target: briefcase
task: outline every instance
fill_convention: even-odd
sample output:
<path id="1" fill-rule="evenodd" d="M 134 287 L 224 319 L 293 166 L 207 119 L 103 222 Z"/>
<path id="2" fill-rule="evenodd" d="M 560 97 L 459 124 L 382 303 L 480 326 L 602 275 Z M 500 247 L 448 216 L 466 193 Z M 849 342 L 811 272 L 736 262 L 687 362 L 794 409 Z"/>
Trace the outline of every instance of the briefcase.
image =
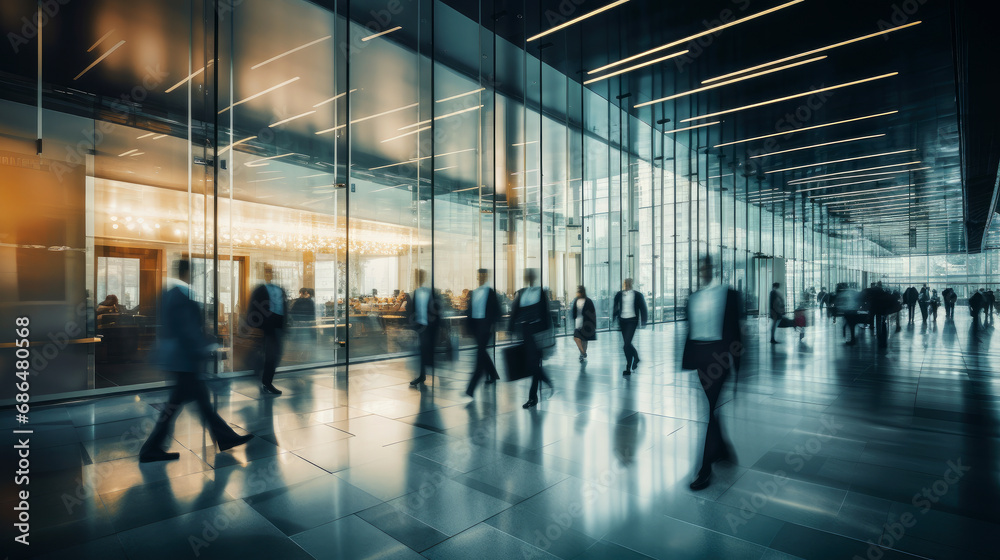
<path id="1" fill-rule="evenodd" d="M 526 367 L 525 350 L 523 344 L 516 344 L 518 345 L 508 346 L 502 349 L 505 366 L 505 373 L 508 381 L 515 381 L 529 376 L 531 372 L 528 372 Z"/>

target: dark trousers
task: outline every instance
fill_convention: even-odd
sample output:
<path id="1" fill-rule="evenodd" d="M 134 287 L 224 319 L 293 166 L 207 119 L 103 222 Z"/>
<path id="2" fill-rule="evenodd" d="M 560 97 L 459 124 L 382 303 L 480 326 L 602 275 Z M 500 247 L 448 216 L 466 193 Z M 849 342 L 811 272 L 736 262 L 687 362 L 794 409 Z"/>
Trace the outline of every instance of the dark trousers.
<path id="1" fill-rule="evenodd" d="M 634 368 L 633 362 L 637 363 L 639 360 L 637 352 L 632 343 L 633 338 L 638 325 L 638 318 L 620 318 L 619 322 L 624 343 L 623 348 L 625 359 L 625 363 L 626 369 L 630 369 Z"/>
<path id="2" fill-rule="evenodd" d="M 695 353 L 698 376 L 709 404 L 709 418 L 704 447 L 702 465 L 698 474 L 708 474 L 714 462 L 729 457 L 730 451 L 730 446 L 725 440 L 716 411 L 716 407 L 724 384 L 731 374 L 732 366 L 726 345 L 719 342 L 692 342 L 696 347 Z"/>
<path id="3" fill-rule="evenodd" d="M 909 322 L 913 323 L 914 317 L 914 313 L 916 304 L 907 303 L 906 305 L 908 309 L 908 314 Z"/>
<path id="4" fill-rule="evenodd" d="M 920 310 L 922 318 L 922 319 L 925 323 L 928 317 L 928 310 L 929 304 L 920 303 Z"/>
<path id="5" fill-rule="evenodd" d="M 194 401 L 197 405 L 200 416 L 209 429 L 214 440 L 231 438 L 237 435 L 227 423 L 216 413 L 211 403 L 206 383 L 191 372 L 175 372 L 177 380 L 154 428 L 142 448 L 141 453 L 158 450 L 163 450 L 163 445 L 171 429 L 174 419 L 184 404 L 189 401 Z"/>
<path id="6" fill-rule="evenodd" d="M 946 318 L 952 318 L 954 313 L 955 304 L 953 303 L 945 303 L 946 313 Z"/>
<path id="7" fill-rule="evenodd" d="M 263 346 L 263 368 L 261 378 L 263 385 L 271 385 L 275 374 L 276 368 L 280 362 L 282 354 L 283 346 L 282 339 L 283 333 L 281 329 L 273 329 L 275 330 L 265 331 L 262 342 Z"/>
<path id="8" fill-rule="evenodd" d="M 483 374 L 487 374 L 487 379 L 497 380 L 499 377 L 494 363 L 490 357 L 488 351 L 491 335 L 490 329 L 489 325 L 478 325 L 474 327 L 477 346 L 476 363 L 474 371 L 468 387 L 469 390 L 473 390 L 479 381 Z"/>
<path id="9" fill-rule="evenodd" d="M 529 335 L 524 337 L 525 365 L 532 375 L 532 381 L 529 392 L 529 400 L 537 401 L 538 395 L 538 390 L 540 382 L 544 382 L 551 385 L 551 380 L 547 375 L 542 367 L 542 352 L 538 347 L 534 337 Z"/>
<path id="10" fill-rule="evenodd" d="M 418 338 L 420 350 L 420 358 L 419 379 L 425 379 L 428 368 L 433 368 L 434 362 L 434 353 L 437 342 L 438 334 L 438 329 L 428 326 L 418 327 Z"/>

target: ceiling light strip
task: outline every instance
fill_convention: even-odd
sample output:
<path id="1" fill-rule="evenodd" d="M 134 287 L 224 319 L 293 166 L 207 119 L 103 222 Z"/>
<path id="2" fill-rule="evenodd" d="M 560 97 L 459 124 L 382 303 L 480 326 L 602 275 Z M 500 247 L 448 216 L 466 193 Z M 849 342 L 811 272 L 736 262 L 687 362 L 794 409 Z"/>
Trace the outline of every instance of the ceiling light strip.
<path id="1" fill-rule="evenodd" d="M 756 159 L 781 154 L 827 146 L 852 142 L 881 137 L 885 136 L 886 133 L 866 136 L 842 140 L 829 142 L 785 150 L 752 156 L 750 156 L 750 159 Z"/>
<path id="2" fill-rule="evenodd" d="M 923 22 L 920 21 L 912 23 L 870 34 L 823 47 L 759 65 L 705 80 L 701 83 L 706 84 L 736 76 L 792 60 L 808 56 L 843 46 L 856 42 L 883 35 L 917 25 Z"/>
<path id="3" fill-rule="evenodd" d="M 736 144 L 761 140 L 779 136 L 791 135 L 795 133 L 827 127 L 842 124 L 884 116 L 898 113 L 898 110 L 891 111 L 828 123 L 801 128 L 790 131 L 780 132 L 752 138 L 739 140 L 713 146 L 717 148 Z"/>
<path id="4" fill-rule="evenodd" d="M 701 32 L 646 51 L 609 64 L 593 70 L 588 71 L 588 74 L 598 73 L 607 69 L 615 67 L 663 50 L 685 43 L 709 34 L 715 34 L 725 29 L 763 16 L 791 6 L 800 3 L 805 0 L 795 0 L 763 11 L 722 25 L 716 26 Z"/>
<path id="5" fill-rule="evenodd" d="M 100 38 L 89 48 L 87 50 L 88 53 L 92 51 L 116 30 L 112 29 L 109 31 Z"/>
<path id="6" fill-rule="evenodd" d="M 218 153 L 220 156 L 224 154 L 232 148 L 238 145 L 249 141 L 257 138 L 257 136 L 251 136 L 238 141 L 224 148 L 220 151 Z"/>
<path id="7" fill-rule="evenodd" d="M 366 42 L 376 38 L 398 30 L 402 28 L 401 26 L 396 26 L 396 27 L 377 33 L 363 37 L 361 40 L 364 42 Z"/>
<path id="8" fill-rule="evenodd" d="M 139 148 L 134 148 L 130 150 L 129 150 L 118 155 L 118 157 L 122 157 L 130 154 L 137 151 L 138 149 Z"/>
<path id="9" fill-rule="evenodd" d="M 312 106 L 315 108 L 317 108 L 323 105 L 327 104 L 340 98 L 344 96 L 347 92 L 341 93 L 334 96 L 318 103 Z M 348 93 L 352 93 L 357 91 L 357 89 L 351 89 Z"/>
<path id="10" fill-rule="evenodd" d="M 867 159 L 892 155 L 914 152 L 917 149 L 909 149 L 883 153 L 843 159 L 803 165 L 765 172 L 767 174 L 779 173 L 806 168 L 815 167 L 863 159 Z"/>
<path id="11" fill-rule="evenodd" d="M 435 101 L 436 103 L 440 103 L 448 101 L 475 94 L 485 90 L 485 87 L 481 87 L 481 88 L 467 92 L 459 94 L 449 97 L 441 99 Z"/>
<path id="12" fill-rule="evenodd" d="M 169 93 L 184 84 L 201 74 L 207 67 L 212 65 L 214 61 L 209 61 L 207 65 L 196 71 L 187 77 L 183 79 L 176 84 L 165 90 L 165 93 Z"/>
<path id="13" fill-rule="evenodd" d="M 295 155 L 297 155 L 291 151 L 290 153 L 282 154 L 263 158 L 250 162 L 245 163 L 246 166 L 251 167 L 257 167 L 269 165 L 269 163 L 260 163 L 263 162 L 270 162 L 268 161 Z"/>
<path id="14" fill-rule="evenodd" d="M 329 35 L 316 40 L 315 40 L 292 49 L 255 65 L 250 68 L 252 70 L 259 68 L 283 57 L 294 53 L 298 51 L 332 38 L 333 37 Z"/>
<path id="15" fill-rule="evenodd" d="M 900 185 L 902 186 L 897 186 L 881 188 L 856 190 L 847 192 L 818 195 L 811 195 L 807 197 L 811 200 L 833 198 L 838 198 L 857 195 L 896 190 L 911 188 L 914 185 Z"/>
<path id="16" fill-rule="evenodd" d="M 384 143 L 399 139 L 411 135 L 431 129 L 433 127 L 428 126 L 420 128 L 413 131 L 407 132 L 397 136 L 383 140 L 380 143 Z"/>
<path id="17" fill-rule="evenodd" d="M 272 128 L 289 122 L 298 119 L 315 113 L 317 111 L 313 110 L 291 117 L 287 118 L 269 125 L 268 126 Z"/>
<path id="18" fill-rule="evenodd" d="M 622 74 L 626 73 L 654 64 L 661 62 L 684 55 L 690 52 L 688 49 L 680 52 L 670 54 L 650 61 L 631 66 L 603 76 L 584 81 L 584 86 L 593 83 Z"/>
<path id="19" fill-rule="evenodd" d="M 801 193 L 804 192 L 808 192 L 818 190 L 824 190 L 838 188 L 848 186 L 878 182 L 889 180 L 888 178 L 882 178 L 880 179 L 875 179 L 845 183 L 838 183 L 838 184 L 807 188 L 803 189 L 798 189 L 795 191 Z"/>
<path id="20" fill-rule="evenodd" d="M 301 78 L 297 76 L 257 93 L 235 103 L 219 111 L 219 115 L 237 106 L 262 96 L 294 82 Z"/>
<path id="21" fill-rule="evenodd" d="M 74 81 L 78 79 L 95 66 L 123 45 L 126 41 L 122 40 L 112 47 L 106 52 L 99 57 L 82 71 L 74 78 Z"/>
<path id="22" fill-rule="evenodd" d="M 892 175 L 898 175 L 907 171 L 890 171 L 888 172 L 883 172 L 866 174 L 843 176 L 832 177 L 824 179 L 813 180 L 809 179 L 798 179 L 790 181 L 786 184 L 791 185 L 802 185 L 811 183 L 815 183 L 831 181 L 836 181 L 850 179 Z M 892 177 L 883 177 L 883 180 L 888 180 Z"/>
<path id="23" fill-rule="evenodd" d="M 699 93 L 727 85 L 758 77 L 825 59 L 827 56 L 821 56 L 783 66 L 778 67 L 761 72 L 745 76 L 731 80 L 676 94 L 636 105 L 634 108 L 639 108 L 653 104 L 667 101 L 686 96 Z"/>
<path id="24" fill-rule="evenodd" d="M 629 1 L 630 0 L 619 0 L 610 4 L 563 23 L 546 31 L 533 36 L 527 39 L 526 42 L 531 42 L 545 36 L 575 24 L 581 21 L 618 6 Z"/>
<path id="25" fill-rule="evenodd" d="M 723 115 L 777 103 L 830 91 L 896 76 L 899 72 L 894 72 L 885 74 L 823 88 L 780 98 L 761 102 L 745 106 L 690 118 L 682 120 L 681 122 L 689 122 Z"/>
<path id="26" fill-rule="evenodd" d="M 868 168 L 858 170 L 844 171 L 810 177 L 811 180 L 804 182 L 817 182 L 816 179 L 821 178 L 835 177 L 835 176 L 876 170 L 918 164 L 923 163 L 920 161 L 915 161 L 906 163 L 887 165 Z M 903 172 L 907 172 L 907 170 L 897 171 L 897 173 Z M 837 179 L 843 179 L 847 177 L 837 177 Z"/>
<path id="27" fill-rule="evenodd" d="M 404 130 L 406 129 L 429 124 L 434 121 L 455 116 L 461 114 L 480 109 L 485 106 L 481 104 L 473 107 L 434 117 L 433 121 L 430 119 L 401 127 L 397 130 Z M 353 121 L 352 123 L 358 121 Z"/>

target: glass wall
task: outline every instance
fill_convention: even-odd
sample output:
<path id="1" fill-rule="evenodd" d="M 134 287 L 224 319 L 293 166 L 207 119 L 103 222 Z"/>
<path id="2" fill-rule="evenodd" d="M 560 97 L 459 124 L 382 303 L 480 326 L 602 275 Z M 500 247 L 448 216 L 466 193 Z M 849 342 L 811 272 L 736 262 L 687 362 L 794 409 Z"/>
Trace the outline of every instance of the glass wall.
<path id="1" fill-rule="evenodd" d="M 506 312 L 527 268 L 538 269 L 553 298 L 553 318 L 563 334 L 573 331 L 566 315 L 579 284 L 595 299 L 599 328 L 610 328 L 611 300 L 626 276 L 646 295 L 657 323 L 684 319 L 687 298 L 698 286 L 696 260 L 701 254 L 712 254 L 721 280 L 744 292 L 753 313 L 779 270 L 790 301 L 806 306 L 806 289 L 901 271 L 902 261 L 858 232 L 843 233 L 821 208 L 798 199 L 773 203 L 761 195 L 772 188 L 698 148 L 718 143 L 722 131 L 713 127 L 674 132 L 668 118 L 637 118 L 606 82 L 587 87 L 556 69 L 580 35 L 555 35 L 542 51 L 504 38 L 531 36 L 538 20 L 460 12 L 441 1 L 402 0 L 377 6 L 361 1 L 246 0 L 228 3 L 102 0 L 67 4 L 45 19 L 43 40 L 28 36 L 0 61 L 0 194 L 10 217 L 0 229 L 0 321 L 30 315 L 36 341 L 67 340 L 38 351 L 36 397 L 163 381 L 153 365 L 160 293 L 171 283 L 172 264 L 182 256 L 192 259 L 192 291 L 204 310 L 205 328 L 227 351 L 213 367 L 213 374 L 236 375 L 253 367 L 253 329 L 246 323 L 250 296 L 269 270 L 288 298 L 283 367 L 315 367 L 410 353 L 415 342 L 402 301 L 418 285 L 419 269 L 444 302 L 441 352 L 470 344 L 459 329 L 479 267 L 488 269 Z M 6 37 L 38 14 L 36 1 L 10 0 L 0 15 Z M 0 366 L 13 368 L 13 338 L 0 339 Z M 502 325 L 497 342 L 510 338 Z"/>

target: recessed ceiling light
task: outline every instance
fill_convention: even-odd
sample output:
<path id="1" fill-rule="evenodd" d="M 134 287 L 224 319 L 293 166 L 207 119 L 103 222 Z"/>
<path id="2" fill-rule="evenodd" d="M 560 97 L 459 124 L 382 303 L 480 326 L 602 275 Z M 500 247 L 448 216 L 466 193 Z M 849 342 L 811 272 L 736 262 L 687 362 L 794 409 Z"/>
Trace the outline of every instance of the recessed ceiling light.
<path id="1" fill-rule="evenodd" d="M 136 138 L 138 139 L 142 139 L 153 135 L 157 133 L 154 132 L 151 132 L 147 133 Z"/>
<path id="2" fill-rule="evenodd" d="M 594 74 L 651 54 L 679 45 L 686 43 L 703 36 L 710 34 L 715 34 L 725 29 L 760 17 L 791 6 L 800 3 L 805 0 L 795 0 L 763 11 L 722 25 L 716 26 L 699 33 L 654 48 L 601 67 L 593 70 L 588 71 L 588 74 Z"/>
<path id="3" fill-rule="evenodd" d="M 259 167 L 269 165 L 270 160 L 273 160 L 290 156 L 297 155 L 294 153 L 288 153 L 284 154 L 262 158 L 251 162 L 244 163 L 248 167 Z"/>
<path id="4" fill-rule="evenodd" d="M 250 96 L 242 100 L 238 101 L 227 107 L 219 111 L 220 114 L 234 107 L 252 100 L 290 84 L 300 79 L 301 78 L 297 76 Z"/>
<path id="5" fill-rule="evenodd" d="M 387 34 L 393 32 L 402 28 L 401 26 L 397 26 L 390 29 L 380 32 L 369 35 L 360 39 L 364 42 L 366 42 L 376 38 Z"/>
<path id="6" fill-rule="evenodd" d="M 182 85 L 187 82 L 201 74 L 207 67 L 213 64 L 214 60 L 210 60 L 206 66 L 194 72 L 187 77 L 183 79 L 176 84 L 165 90 L 165 93 L 169 93 Z"/>
<path id="7" fill-rule="evenodd" d="M 73 80 L 77 80 L 81 77 L 87 72 L 123 45 L 126 41 L 122 40 L 112 47 L 106 52 L 99 57 L 76 76 Z"/>
<path id="8" fill-rule="evenodd" d="M 252 66 L 251 69 L 257 69 L 269 63 L 308 47 L 332 38 L 333 37 L 329 35 L 307 43 L 275 56 L 262 62 Z"/>
<path id="9" fill-rule="evenodd" d="M 827 87 L 802 93 L 765 101 L 753 104 L 690 118 L 682 120 L 681 122 L 689 122 L 737 112 L 790 100 L 844 88 L 878 80 L 896 76 L 898 72 L 889 73 Z"/>
<path id="10" fill-rule="evenodd" d="M 880 179 L 876 179 L 868 180 L 846 183 L 841 183 L 803 189 L 797 189 L 796 192 L 807 192 L 817 190 L 823 190 L 868 183 L 885 181 L 888 178 L 884 178 Z"/>
<path id="11" fill-rule="evenodd" d="M 565 28 L 586 19 L 625 3 L 629 0 L 619 0 L 610 4 L 563 23 L 548 30 L 528 38 L 525 42 L 530 42 Z"/>
<path id="12" fill-rule="evenodd" d="M 347 92 L 341 93 L 334 96 L 318 103 L 312 107 L 317 108 L 321 106 L 329 103 L 344 96 Z M 348 93 L 352 93 L 357 91 L 357 89 L 351 89 Z"/>
<path id="13" fill-rule="evenodd" d="M 716 121 L 707 123 L 668 131 L 663 132 L 666 134 L 672 134 L 680 132 L 711 126 L 722 123 L 720 121 Z"/>
<path id="14" fill-rule="evenodd" d="M 433 127 L 427 126 L 425 127 L 419 128 L 413 131 L 407 132 L 397 136 L 380 141 L 384 143 L 399 139 L 410 135 L 417 134 L 417 133 L 429 130 Z"/>
<path id="15" fill-rule="evenodd" d="M 914 152 L 917 149 L 910 149 L 891 152 L 868 155 L 816 163 L 797 166 L 771 171 L 766 171 L 765 174 L 769 174 L 785 172 L 800 169 L 814 167 L 864 159 Z"/>
<path id="16" fill-rule="evenodd" d="M 88 48 L 86 52 L 91 52 L 101 43 L 116 30 L 112 29 L 106 33 L 100 38 L 89 48 Z"/>
<path id="17" fill-rule="evenodd" d="M 287 118 L 271 124 L 267 125 L 272 128 L 286 123 L 312 114 L 317 112 L 313 110 L 291 117 Z"/>
<path id="18" fill-rule="evenodd" d="M 725 79 L 745 73 L 752 72 L 759 69 L 815 54 L 850 44 L 856 42 L 883 35 L 920 24 L 921 20 L 912 23 L 885 30 L 816 49 L 791 56 L 734 72 L 705 80 L 701 83 L 706 84 Z"/>
<path id="19" fill-rule="evenodd" d="M 790 135 L 795 133 L 858 121 L 898 113 L 897 110 L 844 120 L 791 130 L 747 139 L 739 140 L 713 146 L 717 148 L 742 143 L 765 139 L 780 136 Z"/>
<path id="20" fill-rule="evenodd" d="M 138 149 L 136 148 L 134 148 L 120 154 L 119 155 L 118 157 L 122 157 L 130 154 L 137 151 Z"/>
<path id="21" fill-rule="evenodd" d="M 438 103 L 444 102 L 456 99 L 477 93 L 486 90 L 485 86 L 477 89 L 445 98 L 437 100 L 435 101 Z"/>
<path id="22" fill-rule="evenodd" d="M 584 85 L 588 85 L 609 78 L 651 65 L 684 55 L 690 52 L 689 50 L 686 50 L 674 53 L 646 62 L 631 66 L 603 76 L 584 81 Z"/>
<path id="23" fill-rule="evenodd" d="M 258 136 L 251 136 L 238 141 L 224 148 L 218 152 L 218 155 L 222 155 L 228 151 L 235 146 L 254 139 Z"/>
<path id="24" fill-rule="evenodd" d="M 761 158 L 791 152 L 817 148 L 820 147 L 832 145 L 853 142 L 868 139 L 882 137 L 886 135 L 885 133 L 866 136 L 842 140 L 829 142 L 796 148 L 767 153 L 758 155 L 750 156 L 751 159 Z"/>
<path id="25" fill-rule="evenodd" d="M 784 70 L 825 59 L 827 56 L 821 56 L 782 66 L 737 78 L 729 81 L 721 82 L 700 88 L 668 96 L 655 100 L 642 103 L 634 106 L 634 108 L 640 108 L 645 106 L 670 100 L 706 91 L 720 87 Z"/>
<path id="26" fill-rule="evenodd" d="M 919 164 L 922 161 L 915 161 L 906 163 L 887 165 L 855 170 L 838 172 L 810 177 L 808 181 L 802 180 L 805 182 L 817 182 L 818 179 L 832 177 L 849 174 L 876 170 L 897 167 Z M 848 177 L 837 177 L 837 179 L 844 179 Z M 907 172 L 907 170 L 902 170 L 901 172 Z"/>

